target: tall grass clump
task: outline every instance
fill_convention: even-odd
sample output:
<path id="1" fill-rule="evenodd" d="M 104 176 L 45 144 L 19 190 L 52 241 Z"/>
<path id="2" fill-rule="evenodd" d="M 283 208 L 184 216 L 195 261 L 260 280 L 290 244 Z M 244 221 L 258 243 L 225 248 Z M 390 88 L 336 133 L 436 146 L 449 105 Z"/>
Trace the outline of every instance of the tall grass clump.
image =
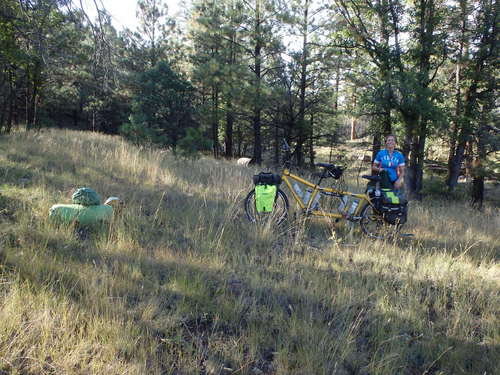
<path id="1" fill-rule="evenodd" d="M 357 228 L 296 217 L 279 229 L 254 227 L 245 221 L 242 202 L 251 187 L 251 175 L 259 170 L 205 157 L 195 161 L 174 158 L 169 152 L 132 146 L 118 137 L 74 131 L 46 131 L 35 133 L 18 133 L 0 138 L 0 374 L 438 374 L 495 374 L 500 365 L 498 230 L 500 223 L 499 207 L 489 206 L 482 212 L 473 211 L 465 203 L 428 200 L 410 203 L 410 219 L 405 230 L 414 234 L 414 238 L 394 241 L 373 241 L 363 237 Z M 102 197 L 119 196 L 125 203 L 123 210 L 109 226 L 80 233 L 76 227 L 57 226 L 48 221 L 48 209 L 55 203 L 69 203 L 72 189 L 83 186 L 94 188 Z"/>

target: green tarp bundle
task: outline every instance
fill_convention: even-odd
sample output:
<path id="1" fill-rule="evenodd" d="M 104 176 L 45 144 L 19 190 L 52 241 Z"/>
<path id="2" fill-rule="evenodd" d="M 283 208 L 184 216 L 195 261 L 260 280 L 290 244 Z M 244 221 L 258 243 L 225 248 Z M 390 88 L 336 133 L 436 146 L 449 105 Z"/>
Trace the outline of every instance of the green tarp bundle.
<path id="1" fill-rule="evenodd" d="M 113 208 L 108 205 L 99 205 L 85 206 L 78 204 L 57 204 L 50 207 L 49 216 L 54 221 L 66 224 L 70 224 L 76 222 L 81 225 L 89 225 L 96 224 L 100 222 L 106 222 L 111 220 L 113 215 Z"/>
<path id="2" fill-rule="evenodd" d="M 255 185 L 255 192 L 256 208 L 257 212 L 271 212 L 273 208 L 274 203 L 277 190 L 277 185 Z"/>
<path id="3" fill-rule="evenodd" d="M 77 204 L 85 206 L 93 206 L 100 205 L 101 201 L 100 196 L 93 190 L 89 188 L 80 188 L 75 191 L 72 196 L 72 200 L 74 204 Z"/>
<path id="4" fill-rule="evenodd" d="M 57 204 L 51 207 L 49 212 L 49 216 L 52 220 L 60 223 L 69 224 L 76 222 L 81 225 L 91 225 L 111 221 L 113 214 L 113 208 L 109 205 L 100 205 L 101 200 L 99 195 L 94 190 L 84 187 L 76 190 L 72 195 L 73 204 Z"/>

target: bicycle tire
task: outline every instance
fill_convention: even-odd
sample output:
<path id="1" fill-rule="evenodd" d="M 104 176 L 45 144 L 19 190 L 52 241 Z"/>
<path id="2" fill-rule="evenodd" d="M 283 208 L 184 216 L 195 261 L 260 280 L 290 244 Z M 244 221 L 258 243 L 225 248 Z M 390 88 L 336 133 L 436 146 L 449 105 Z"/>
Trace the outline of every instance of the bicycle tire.
<path id="1" fill-rule="evenodd" d="M 278 189 L 276 195 L 275 201 L 273 206 L 273 210 L 270 212 L 261 213 L 257 212 L 255 202 L 255 189 L 252 189 L 248 194 L 245 199 L 244 204 L 246 216 L 249 221 L 253 223 L 259 224 L 272 223 L 278 225 L 287 219 L 289 207 L 289 203 L 288 199 L 286 195 L 282 190 Z"/>
<path id="2" fill-rule="evenodd" d="M 385 222 L 381 214 L 377 212 L 372 205 L 368 203 L 362 209 L 360 214 L 361 218 L 360 221 L 360 225 L 363 233 L 372 238 L 379 239 L 384 239 L 392 237 L 398 233 L 403 225 L 391 225 Z"/>

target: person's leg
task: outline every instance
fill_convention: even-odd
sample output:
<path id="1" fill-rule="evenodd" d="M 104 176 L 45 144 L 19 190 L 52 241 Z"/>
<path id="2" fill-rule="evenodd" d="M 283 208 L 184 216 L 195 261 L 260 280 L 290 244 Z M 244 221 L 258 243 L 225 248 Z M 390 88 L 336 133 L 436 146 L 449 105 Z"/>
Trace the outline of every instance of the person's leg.
<path id="1" fill-rule="evenodd" d="M 402 188 L 398 189 L 393 189 L 394 192 L 397 197 L 401 200 L 406 200 L 406 197 L 403 186 Z"/>

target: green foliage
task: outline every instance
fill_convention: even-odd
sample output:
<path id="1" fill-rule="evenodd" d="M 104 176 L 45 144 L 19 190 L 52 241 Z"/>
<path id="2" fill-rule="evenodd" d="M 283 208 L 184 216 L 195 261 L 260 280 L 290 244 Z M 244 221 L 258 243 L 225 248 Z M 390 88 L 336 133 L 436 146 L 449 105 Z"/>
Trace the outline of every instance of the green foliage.
<path id="1" fill-rule="evenodd" d="M 469 187 L 468 184 L 461 184 L 458 188 L 451 192 L 447 188 L 445 184 L 445 176 L 437 175 L 439 174 L 428 173 L 425 178 L 423 184 L 422 193 L 426 199 L 438 200 L 445 201 L 456 201 L 467 202 L 468 192 Z"/>
<path id="2" fill-rule="evenodd" d="M 144 126 L 138 119 L 141 115 L 130 116 L 130 122 L 123 124 L 119 129 L 120 134 L 122 135 L 134 144 L 139 145 L 149 143 L 155 143 L 159 144 L 166 143 L 166 139 L 160 135 L 153 129 L 149 127 Z M 155 140 L 156 142 L 151 141 Z"/>
<path id="3" fill-rule="evenodd" d="M 194 112 L 193 99 L 194 91 L 190 83 L 174 72 L 167 63 L 162 61 L 153 68 L 137 76 L 137 90 L 134 95 L 132 105 L 132 113 L 130 117 L 130 123 L 122 126 L 120 132 L 135 143 L 145 143 L 168 147 L 175 150 L 180 139 L 184 137 L 187 128 L 196 126 L 192 118 Z"/>
<path id="4" fill-rule="evenodd" d="M 200 152 L 209 150 L 211 147 L 211 143 L 198 128 L 186 128 L 186 134 L 183 138 L 179 140 L 178 145 L 180 155 L 187 158 L 197 158 Z"/>

